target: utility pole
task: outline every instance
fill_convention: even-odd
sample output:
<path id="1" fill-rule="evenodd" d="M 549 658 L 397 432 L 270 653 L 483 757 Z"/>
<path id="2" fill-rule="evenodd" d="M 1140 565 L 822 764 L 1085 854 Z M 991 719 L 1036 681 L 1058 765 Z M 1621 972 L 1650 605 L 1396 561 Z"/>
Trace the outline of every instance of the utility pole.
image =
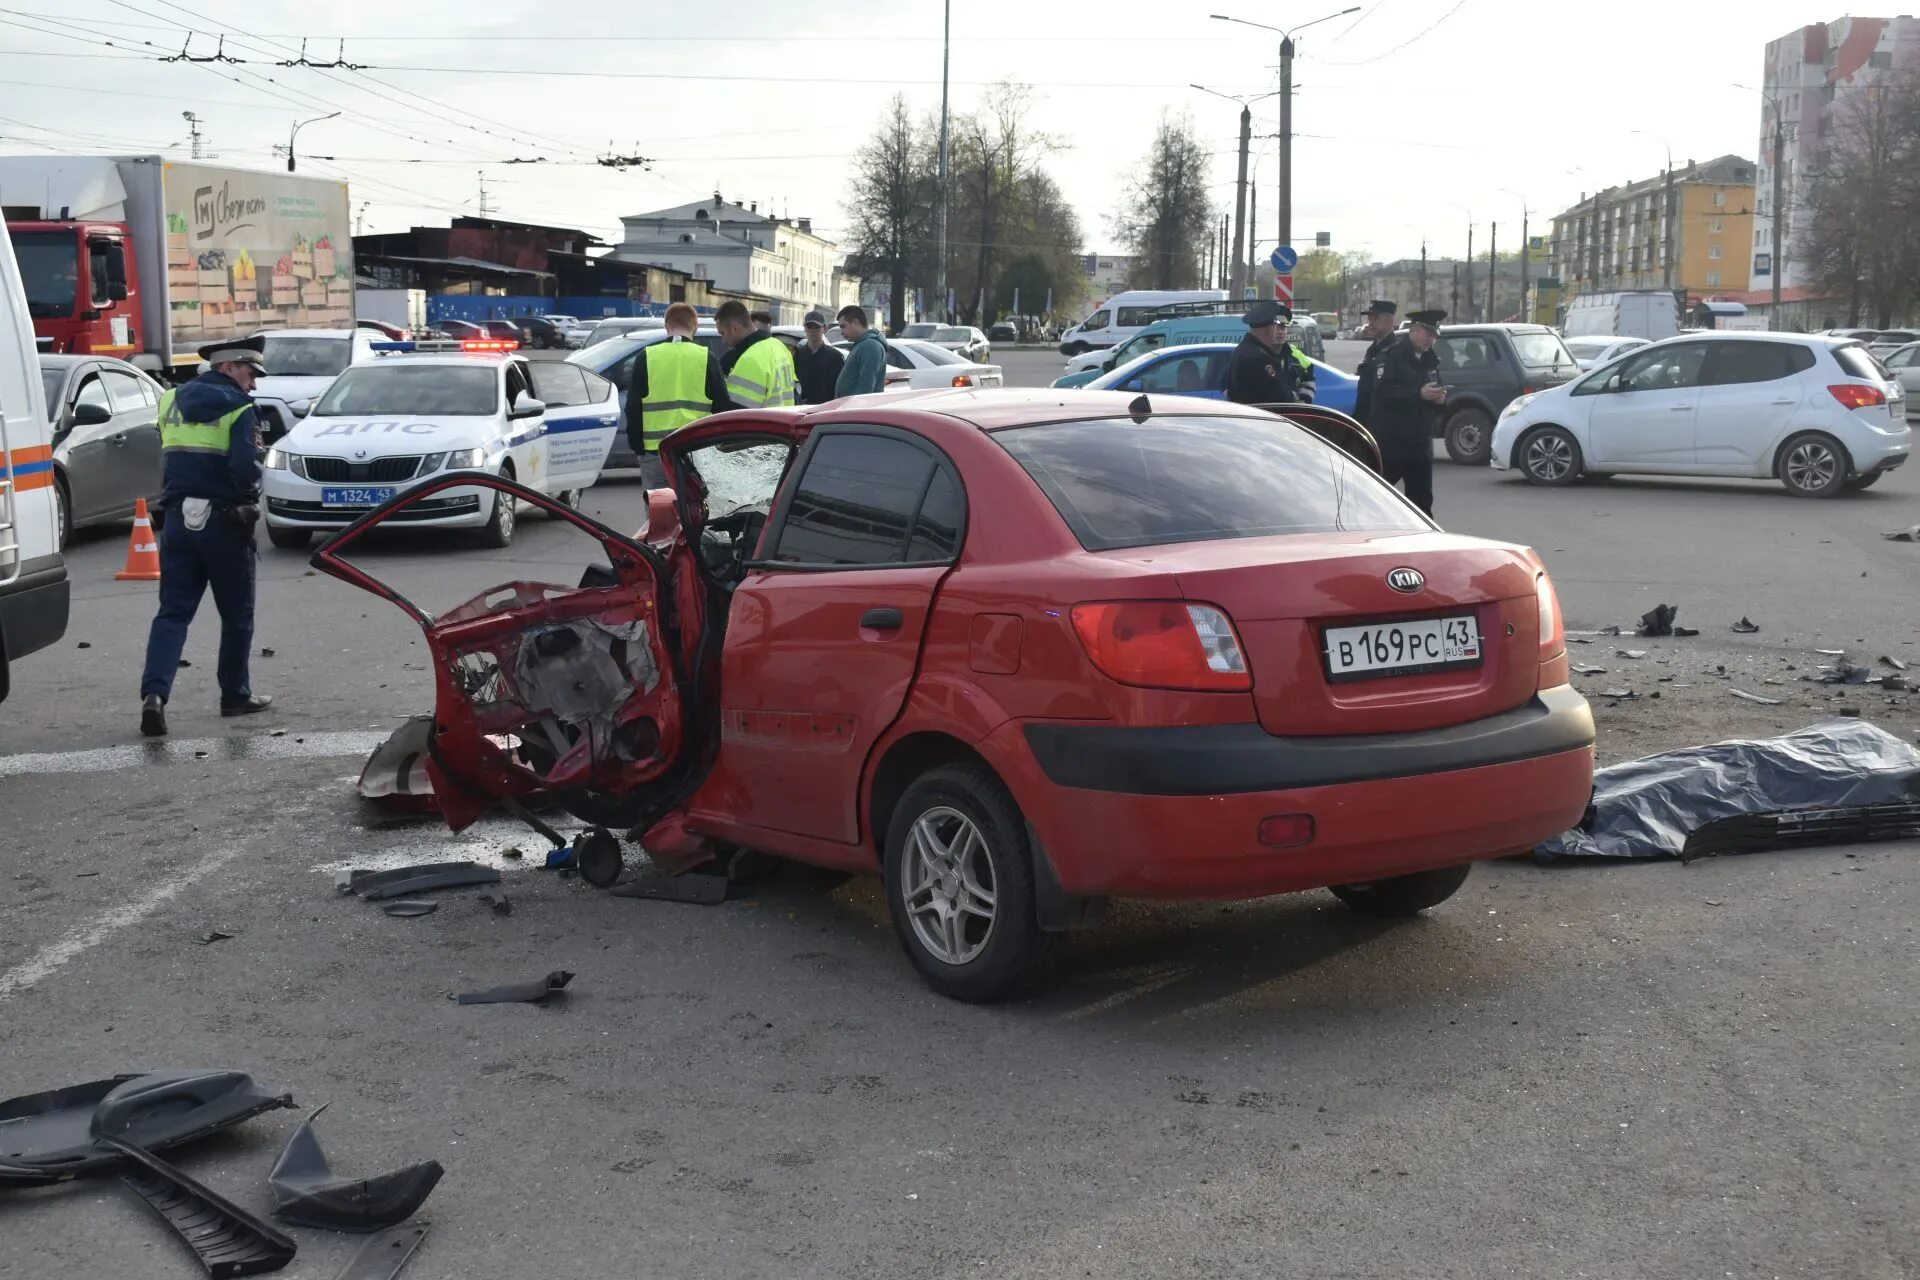
<path id="1" fill-rule="evenodd" d="M 1674 237 L 1676 217 L 1673 169 L 1670 163 L 1665 174 L 1664 197 L 1665 226 L 1663 237 L 1663 288 L 1671 293 L 1673 286 Z"/>
<path id="2" fill-rule="evenodd" d="M 1239 299 L 1249 278 L 1247 272 L 1251 248 L 1246 245 L 1248 178 L 1251 120 L 1250 106 L 1243 105 L 1240 117 L 1238 172 L 1233 230 L 1232 272 L 1230 279 L 1230 298 Z"/>
<path id="3" fill-rule="evenodd" d="M 1428 288 L 1427 284 L 1428 266 L 1428 249 L 1426 239 L 1422 239 L 1419 280 L 1420 296 L 1420 310 L 1428 309 Z"/>
<path id="4" fill-rule="evenodd" d="M 1598 291 L 1600 287 L 1600 194 L 1598 190 L 1593 194 L 1589 243 L 1589 278 L 1591 290 Z"/>
<path id="5" fill-rule="evenodd" d="M 1284 35 L 1280 46 L 1279 169 L 1279 195 L 1278 236 L 1280 245 L 1291 245 L 1291 211 L 1292 67 L 1295 47 L 1292 35 Z"/>
<path id="6" fill-rule="evenodd" d="M 1499 314 L 1497 286 L 1497 221 L 1490 224 L 1489 253 L 1489 277 L 1486 300 L 1487 314 L 1485 319 L 1490 322 L 1496 322 L 1500 320 Z"/>
<path id="7" fill-rule="evenodd" d="M 1771 302 L 1768 326 L 1777 331 L 1784 328 L 1781 312 L 1781 296 L 1784 265 L 1782 260 L 1783 170 L 1784 139 L 1779 102 L 1773 99 L 1774 115 L 1774 130 L 1772 147 L 1771 248 Z"/>
<path id="8" fill-rule="evenodd" d="M 484 218 L 490 216 L 491 211 L 485 186 L 485 176 L 483 170 L 478 172 L 479 189 L 478 202 L 478 216 Z"/>
<path id="9" fill-rule="evenodd" d="M 948 276 L 950 183 L 949 67 L 950 57 L 951 0 L 945 0 L 943 24 L 942 91 L 939 146 L 939 199 L 937 221 L 938 254 L 937 281 L 938 306 L 949 325 L 953 318 L 948 302 L 949 295 Z"/>
<path id="10" fill-rule="evenodd" d="M 1471 322 L 1477 319 L 1473 290 L 1473 225 L 1470 221 L 1467 242 L 1466 262 L 1467 268 L 1466 277 L 1465 322 Z M 1458 273 L 1458 265 L 1456 264 L 1456 282 Z"/>
<path id="11" fill-rule="evenodd" d="M 337 111 L 328 115 L 298 122 L 291 127 L 287 149 L 287 169 L 289 173 L 295 172 L 295 145 L 298 131 L 307 124 L 320 122 L 337 117 L 342 113 Z"/>
<path id="12" fill-rule="evenodd" d="M 1520 309 L 1522 322 L 1531 323 L 1533 311 L 1530 303 L 1528 290 L 1529 282 L 1530 221 L 1528 213 L 1523 205 L 1523 228 L 1521 240 L 1520 279 Z"/>
<path id="13" fill-rule="evenodd" d="M 1449 315 L 1460 316 L 1459 275 L 1459 262 L 1451 263 L 1452 280 L 1450 298 L 1450 306 Z M 1471 278 L 1469 274 L 1469 284 Z"/>

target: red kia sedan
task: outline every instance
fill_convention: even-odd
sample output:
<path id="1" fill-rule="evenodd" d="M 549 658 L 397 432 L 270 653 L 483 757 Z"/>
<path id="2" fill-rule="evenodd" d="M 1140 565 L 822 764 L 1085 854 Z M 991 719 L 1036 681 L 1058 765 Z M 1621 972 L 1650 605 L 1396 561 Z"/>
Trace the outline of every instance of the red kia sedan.
<path id="1" fill-rule="evenodd" d="M 315 565 L 391 598 L 421 621 L 439 671 L 429 768 L 440 808 L 457 829 L 503 797 L 551 796 L 589 821 L 635 828 L 653 862 L 673 870 L 743 847 L 827 867 L 879 872 L 903 948 L 934 988 L 964 1000 L 994 999 L 1045 973 L 1064 933 L 1107 897 L 1240 898 L 1327 887 L 1361 913 L 1404 916 L 1441 903 L 1460 887 L 1472 861 L 1523 851 L 1580 820 L 1592 786 L 1594 721 L 1570 680 L 1559 607 L 1546 569 L 1532 549 L 1444 533 L 1356 459 L 1286 418 L 1221 402 L 1089 392 L 994 390 L 894 394 L 790 410 L 728 412 L 676 432 L 662 457 L 674 490 L 651 493 L 652 527 L 631 539 L 507 481 L 461 472 L 407 491 L 316 552 Z M 607 561 L 578 585 L 510 584 L 432 618 L 345 558 L 363 532 L 452 487 L 499 487 L 600 539 Z"/>

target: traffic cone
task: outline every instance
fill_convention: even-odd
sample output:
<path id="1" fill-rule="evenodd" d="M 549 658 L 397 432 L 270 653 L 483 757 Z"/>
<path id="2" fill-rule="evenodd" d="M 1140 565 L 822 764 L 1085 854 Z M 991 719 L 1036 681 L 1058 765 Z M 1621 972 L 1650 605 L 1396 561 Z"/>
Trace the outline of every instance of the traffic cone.
<path id="1" fill-rule="evenodd" d="M 159 581 L 161 577 L 157 540 L 152 526 L 145 498 L 136 499 L 136 510 L 125 569 L 115 574 L 116 580 Z"/>

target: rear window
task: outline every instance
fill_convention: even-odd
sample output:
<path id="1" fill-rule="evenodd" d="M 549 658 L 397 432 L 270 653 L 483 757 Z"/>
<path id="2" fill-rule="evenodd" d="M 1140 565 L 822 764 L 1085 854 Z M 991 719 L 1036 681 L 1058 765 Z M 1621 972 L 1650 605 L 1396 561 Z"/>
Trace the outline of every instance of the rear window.
<path id="1" fill-rule="evenodd" d="M 268 376 L 336 376 L 348 368 L 351 356 L 351 340 L 346 338 L 264 334 L 264 358 Z"/>
<path id="2" fill-rule="evenodd" d="M 400 360 L 353 367 L 339 377 L 311 412 L 316 417 L 379 414 L 412 415 L 489 416 L 497 412 L 499 372 L 495 365 L 410 364 Z"/>
<path id="3" fill-rule="evenodd" d="M 1283 420 L 1169 415 L 1139 425 L 1124 419 L 1099 419 L 1038 425 L 998 432 L 993 436 L 1035 480 L 1086 549 L 1094 551 L 1162 544 L 1341 530 L 1418 531 L 1429 527 L 1369 470 L 1312 434 Z"/>
<path id="4" fill-rule="evenodd" d="M 1548 369 L 1558 366 L 1572 367 L 1577 363 L 1560 338 L 1553 333 L 1520 333 L 1511 336 L 1522 366 L 1534 369 Z"/>
<path id="5" fill-rule="evenodd" d="M 1833 348 L 1833 357 L 1845 372 L 1854 377 L 1879 381 L 1886 376 L 1880 365 L 1864 347 L 1856 344 L 1851 344 Z"/>

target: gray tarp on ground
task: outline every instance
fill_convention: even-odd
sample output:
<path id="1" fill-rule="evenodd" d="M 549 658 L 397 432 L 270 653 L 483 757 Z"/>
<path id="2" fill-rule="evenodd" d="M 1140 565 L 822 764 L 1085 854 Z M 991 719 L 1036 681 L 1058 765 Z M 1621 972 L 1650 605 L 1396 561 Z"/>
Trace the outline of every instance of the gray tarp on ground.
<path id="1" fill-rule="evenodd" d="M 1679 857 L 1690 833 L 1717 819 L 1802 809 L 1912 801 L 1920 774 L 1920 750 L 1862 719 L 1838 719 L 1769 739 L 1735 740 L 1663 753 L 1597 770 L 1593 804 L 1581 826 L 1541 845 L 1536 852 L 1542 860 L 1564 857 Z"/>

